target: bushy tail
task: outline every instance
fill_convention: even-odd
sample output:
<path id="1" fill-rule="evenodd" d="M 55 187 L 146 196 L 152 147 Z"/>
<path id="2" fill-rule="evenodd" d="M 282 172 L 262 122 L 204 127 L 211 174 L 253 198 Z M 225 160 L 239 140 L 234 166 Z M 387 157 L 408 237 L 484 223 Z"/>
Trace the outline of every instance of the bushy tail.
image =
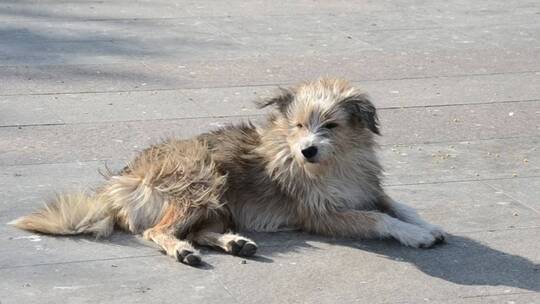
<path id="1" fill-rule="evenodd" d="M 87 195 L 84 191 L 71 194 L 60 194 L 43 208 L 29 215 L 17 219 L 9 223 L 10 224 L 21 229 L 49 234 L 60 235 L 93 234 L 97 237 L 105 237 L 111 234 L 114 228 L 114 215 L 107 200 L 102 195 Z"/>

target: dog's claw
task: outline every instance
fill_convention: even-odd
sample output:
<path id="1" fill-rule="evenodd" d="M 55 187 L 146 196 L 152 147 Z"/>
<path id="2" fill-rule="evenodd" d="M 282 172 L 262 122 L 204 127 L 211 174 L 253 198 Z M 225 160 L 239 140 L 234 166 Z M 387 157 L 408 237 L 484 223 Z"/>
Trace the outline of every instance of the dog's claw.
<path id="1" fill-rule="evenodd" d="M 442 235 L 438 236 L 435 240 L 435 243 L 433 244 L 442 244 L 446 243 L 446 239 L 444 235 Z"/>
<path id="2" fill-rule="evenodd" d="M 419 248 L 425 249 L 429 249 L 432 248 L 437 245 L 442 244 L 446 242 L 445 237 L 444 235 L 439 235 L 441 236 L 436 237 L 434 241 L 431 243 L 423 243 L 419 245 Z"/>

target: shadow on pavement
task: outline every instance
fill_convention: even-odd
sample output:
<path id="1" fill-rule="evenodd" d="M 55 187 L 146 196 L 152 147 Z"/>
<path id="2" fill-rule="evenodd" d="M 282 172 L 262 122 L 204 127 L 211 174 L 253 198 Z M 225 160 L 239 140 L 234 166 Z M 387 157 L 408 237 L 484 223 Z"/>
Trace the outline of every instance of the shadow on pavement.
<path id="1" fill-rule="evenodd" d="M 374 253 L 382 257 L 395 261 L 409 263 L 426 274 L 435 277 L 460 285 L 475 285 L 506 286 L 540 292 L 540 265 L 520 256 L 510 254 L 491 248 L 472 239 L 460 236 L 450 235 L 447 243 L 428 249 L 417 249 L 405 247 L 392 240 L 366 240 L 362 241 L 352 240 L 341 240 L 325 238 L 301 233 L 288 233 L 264 234 L 254 233 L 249 235 L 260 244 L 262 255 L 269 259 L 274 255 L 294 251 L 300 252 L 304 250 L 317 249 L 311 242 L 318 242 L 342 246 L 347 246 Z"/>

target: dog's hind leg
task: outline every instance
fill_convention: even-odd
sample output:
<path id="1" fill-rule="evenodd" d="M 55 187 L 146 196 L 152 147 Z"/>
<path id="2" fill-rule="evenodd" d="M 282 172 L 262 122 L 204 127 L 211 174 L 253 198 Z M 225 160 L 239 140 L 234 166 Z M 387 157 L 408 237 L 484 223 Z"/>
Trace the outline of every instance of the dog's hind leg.
<path id="1" fill-rule="evenodd" d="M 249 257 L 254 255 L 258 248 L 255 242 L 247 238 L 237 234 L 229 233 L 218 233 L 208 230 L 201 230 L 195 234 L 193 238 L 194 242 L 200 245 L 207 246 L 217 247 L 222 249 L 226 252 L 230 253 L 234 255 Z"/>
<path id="2" fill-rule="evenodd" d="M 407 223 L 413 224 L 419 226 L 428 230 L 436 239 L 438 243 L 444 242 L 446 234 L 441 227 L 431 224 L 426 221 L 419 216 L 415 209 L 403 204 L 397 202 L 387 196 L 383 196 L 379 201 L 379 206 L 382 211 L 391 215 Z"/>
<path id="3" fill-rule="evenodd" d="M 174 257 L 179 262 L 193 266 L 198 266 L 201 262 L 201 258 L 197 250 L 187 241 L 178 239 L 171 230 L 157 228 L 152 228 L 145 231 L 143 235 L 147 239 L 152 241 L 159 245 L 164 251 L 168 255 Z"/>
<path id="4" fill-rule="evenodd" d="M 158 224 L 152 228 L 145 230 L 143 234 L 144 238 L 152 241 L 159 245 L 164 251 L 168 255 L 177 259 L 177 261 L 194 266 L 201 264 L 201 258 L 199 253 L 188 240 L 178 238 L 177 235 L 183 235 L 182 230 L 187 229 L 199 220 L 201 211 L 190 214 L 183 211 L 173 204 L 167 208 L 164 216 Z"/>

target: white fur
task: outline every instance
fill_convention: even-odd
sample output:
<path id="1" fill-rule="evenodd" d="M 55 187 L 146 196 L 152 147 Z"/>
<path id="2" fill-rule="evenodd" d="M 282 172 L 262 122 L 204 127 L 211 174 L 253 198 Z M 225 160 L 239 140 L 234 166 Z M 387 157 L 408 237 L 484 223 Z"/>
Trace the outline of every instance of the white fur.
<path id="1" fill-rule="evenodd" d="M 379 234 L 380 237 L 392 237 L 394 238 L 404 245 L 417 248 L 427 246 L 431 246 L 435 241 L 435 236 L 427 229 L 405 222 L 384 214 L 376 226 L 376 230 Z"/>
<path id="2" fill-rule="evenodd" d="M 393 202 L 393 209 L 397 217 L 403 221 L 422 227 L 427 230 L 436 238 L 441 238 L 445 236 L 445 232 L 443 231 L 441 227 L 431 224 L 422 219 L 414 209 L 410 207 L 403 204 L 397 202 Z"/>

